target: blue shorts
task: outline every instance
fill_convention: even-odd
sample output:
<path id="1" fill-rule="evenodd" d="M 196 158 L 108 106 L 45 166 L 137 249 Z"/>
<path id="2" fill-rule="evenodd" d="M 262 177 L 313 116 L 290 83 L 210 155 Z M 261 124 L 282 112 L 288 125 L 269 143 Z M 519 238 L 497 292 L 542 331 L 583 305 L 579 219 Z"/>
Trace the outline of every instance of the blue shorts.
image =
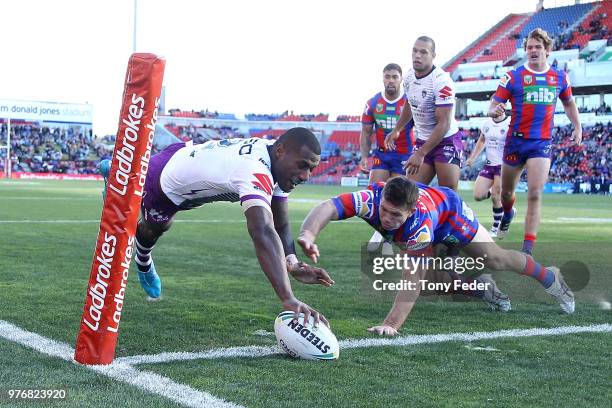
<path id="1" fill-rule="evenodd" d="M 410 154 L 401 154 L 396 151 L 391 151 L 385 152 L 378 148 L 374 153 L 374 157 L 373 164 L 371 170 L 385 170 L 391 172 L 389 173 L 405 174 L 405 169 L 404 171 L 403 166 L 406 162 L 410 156 Z"/>
<path id="2" fill-rule="evenodd" d="M 504 147 L 503 162 L 508 165 L 515 166 L 524 165 L 528 159 L 535 158 L 551 158 L 552 142 L 550 139 L 525 139 L 512 136 L 507 139 Z"/>
<path id="3" fill-rule="evenodd" d="M 440 188 L 446 194 L 448 206 L 451 210 L 446 212 L 447 218 L 438 221 L 439 223 L 434 232 L 434 243 L 441 243 L 462 246 L 469 244 L 474 238 L 478 230 L 480 224 L 473 210 L 453 190 L 446 188 Z"/>

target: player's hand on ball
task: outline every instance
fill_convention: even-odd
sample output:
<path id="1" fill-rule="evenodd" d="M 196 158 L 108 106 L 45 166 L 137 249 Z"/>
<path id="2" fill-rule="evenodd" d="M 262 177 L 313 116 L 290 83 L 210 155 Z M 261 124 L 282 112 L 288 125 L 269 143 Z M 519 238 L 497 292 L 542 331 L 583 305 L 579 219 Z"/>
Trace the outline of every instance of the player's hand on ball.
<path id="1" fill-rule="evenodd" d="M 375 333 L 382 336 L 395 336 L 399 334 L 397 330 L 391 326 L 385 325 L 377 325 L 379 326 L 374 326 L 367 329 L 370 333 Z"/>
<path id="2" fill-rule="evenodd" d="M 313 308 L 294 297 L 291 297 L 290 299 L 283 301 L 283 306 L 284 310 L 292 310 L 295 314 L 294 319 L 298 319 L 301 313 L 305 314 L 304 315 L 303 325 L 307 325 L 311 315 L 313 317 L 315 326 L 322 322 L 329 327 L 329 323 L 325 317 L 320 313 Z"/>
<path id="3" fill-rule="evenodd" d="M 395 142 L 398 138 L 400 133 L 395 130 L 392 131 L 392 132 L 388 134 L 385 138 L 384 144 L 386 149 L 389 150 L 395 150 L 396 146 L 395 147 Z"/>
<path id="4" fill-rule="evenodd" d="M 318 258 L 320 254 L 318 247 L 314 242 L 313 238 L 306 234 L 302 233 L 300 237 L 298 238 L 297 243 L 301 246 L 303 251 L 305 255 L 311 259 L 314 263 L 318 263 Z"/>
<path id="5" fill-rule="evenodd" d="M 299 281 L 306 284 L 320 284 L 328 287 L 333 285 L 335 282 L 331 278 L 329 274 L 322 268 L 311 266 L 303 262 L 299 262 L 290 266 L 289 271 L 294 278 Z"/>
<path id="6" fill-rule="evenodd" d="M 424 157 L 418 150 L 413 152 L 413 153 L 405 163 L 404 168 L 406 171 L 406 175 L 413 175 L 417 174 L 419 169 L 424 161 Z"/>

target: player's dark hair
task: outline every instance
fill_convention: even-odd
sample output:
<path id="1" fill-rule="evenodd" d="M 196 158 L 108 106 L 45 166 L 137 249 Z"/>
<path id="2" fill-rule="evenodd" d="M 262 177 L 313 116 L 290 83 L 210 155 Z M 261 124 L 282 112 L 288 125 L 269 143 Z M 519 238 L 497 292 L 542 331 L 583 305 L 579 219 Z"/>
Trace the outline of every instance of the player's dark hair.
<path id="1" fill-rule="evenodd" d="M 278 138 L 276 143 L 282 143 L 287 148 L 298 152 L 302 146 L 307 146 L 314 154 L 321 155 L 321 147 L 319 142 L 315 135 L 308 129 L 301 127 L 296 127 L 288 130 Z"/>
<path id="2" fill-rule="evenodd" d="M 402 70 L 400 65 L 395 63 L 389 63 L 384 67 L 383 72 L 384 73 L 389 71 L 396 70 L 402 75 Z"/>
<path id="3" fill-rule="evenodd" d="M 419 191 L 416 184 L 405 176 L 397 176 L 387 180 L 382 192 L 383 198 L 393 205 L 398 207 L 402 206 L 406 206 L 410 209 L 414 208 L 419 196 Z"/>
<path id="4" fill-rule="evenodd" d="M 416 41 L 429 42 L 431 46 L 431 50 L 435 55 L 435 42 L 431 37 L 423 35 L 424 36 L 419 36 Z"/>

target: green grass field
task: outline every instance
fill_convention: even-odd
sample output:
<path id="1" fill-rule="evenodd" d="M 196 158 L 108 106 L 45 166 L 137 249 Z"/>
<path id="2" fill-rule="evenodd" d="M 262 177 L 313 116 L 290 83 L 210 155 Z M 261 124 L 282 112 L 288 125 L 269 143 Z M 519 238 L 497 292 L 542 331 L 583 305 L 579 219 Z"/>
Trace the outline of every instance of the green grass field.
<path id="1" fill-rule="evenodd" d="M 530 406 L 608 406 L 612 398 L 612 333 L 606 332 L 528 337 L 508 337 L 470 342 L 458 341 L 404 346 L 370 347 L 342 350 L 338 361 L 330 363 L 295 360 L 279 355 L 249 358 L 213 358 L 138 365 L 140 371 L 158 374 L 194 390 L 247 407 Z M 218 203 L 181 214 L 173 229 L 160 240 L 153 255 L 165 288 L 162 301 L 147 301 L 132 269 L 121 324 L 117 357 L 168 352 L 199 352 L 221 347 L 274 345 L 273 322 L 281 306 L 257 263 L 239 204 Z M 101 210 L 101 182 L 0 181 L 0 320 L 73 347 L 79 325 Z M 506 272 L 495 275 L 499 286 L 513 298 L 513 311 L 503 314 L 492 312 L 482 302 L 453 302 L 429 297 L 420 302 L 401 331 L 401 336 L 611 324 L 612 311 L 602 309 L 601 301 L 612 301 L 612 199 L 608 197 L 549 195 L 544 196 L 543 220 L 534 257 L 549 266 L 580 262 L 588 271 L 588 276 L 568 276 L 568 281 L 587 286 L 576 293 L 577 312 L 567 317 L 535 281 Z M 180 406 L 174 401 L 8 340 L 0 329 L 0 407 L 29 406 L 7 399 L 5 393 L 12 388 L 66 388 L 69 396 L 65 401 L 37 402 L 35 406 L 79 407 L 88 406 Z M 375 338 L 365 328 L 381 322 L 392 303 L 389 297 L 374 297 L 362 289 L 360 246 L 370 238 L 372 232 L 364 222 L 331 223 L 318 240 L 321 251 L 320 265 L 328 270 L 337 283 L 331 288 L 308 286 L 292 281 L 295 294 L 327 316 L 338 339 Z M 291 197 L 303 199 L 290 204 L 294 233 L 316 200 L 323 200 L 347 189 L 301 185 Z M 520 247 L 526 196 L 518 195 L 519 215 L 504 246 Z M 491 221 L 490 203 L 474 203 L 469 192 L 461 192 L 486 227 Z"/>

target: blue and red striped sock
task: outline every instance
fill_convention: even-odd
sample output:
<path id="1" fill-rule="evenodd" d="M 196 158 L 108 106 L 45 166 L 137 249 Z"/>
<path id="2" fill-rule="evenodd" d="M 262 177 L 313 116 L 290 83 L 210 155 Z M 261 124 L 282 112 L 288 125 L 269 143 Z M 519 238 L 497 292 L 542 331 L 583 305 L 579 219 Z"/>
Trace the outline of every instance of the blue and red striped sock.
<path id="1" fill-rule="evenodd" d="M 531 254 L 532 251 L 536 241 L 536 235 L 534 234 L 524 234 L 524 240 L 522 248 L 522 252 L 526 253 Z"/>
<path id="2" fill-rule="evenodd" d="M 539 281 L 545 288 L 549 288 L 553 283 L 555 279 L 553 272 L 545 268 L 538 263 L 534 261 L 532 257 L 526 255 L 526 264 L 523 271 L 520 273 L 523 275 L 529 276 Z"/>
<path id="3" fill-rule="evenodd" d="M 515 196 L 513 195 L 510 199 L 506 201 L 502 199 L 502 207 L 504 211 L 504 217 L 508 218 L 511 216 L 513 207 L 515 202 Z"/>

